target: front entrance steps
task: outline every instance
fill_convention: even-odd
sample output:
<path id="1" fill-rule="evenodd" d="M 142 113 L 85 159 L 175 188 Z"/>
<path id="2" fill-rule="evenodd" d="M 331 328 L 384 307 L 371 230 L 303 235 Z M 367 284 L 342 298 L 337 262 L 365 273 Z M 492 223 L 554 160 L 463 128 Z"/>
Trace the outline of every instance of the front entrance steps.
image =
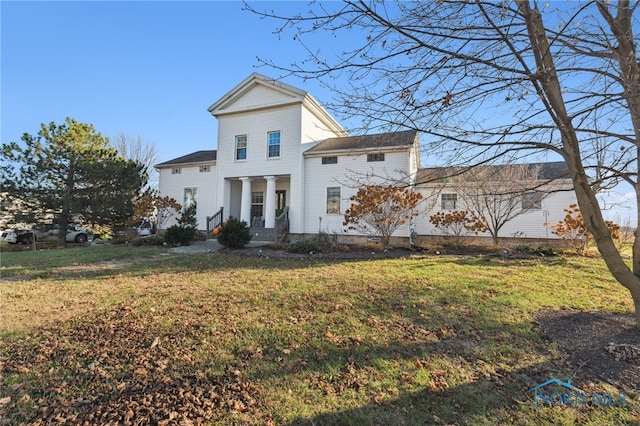
<path id="1" fill-rule="evenodd" d="M 275 228 L 254 227 L 250 227 L 250 233 L 252 237 L 250 241 L 258 241 L 275 242 Z"/>
<path id="2" fill-rule="evenodd" d="M 250 227 L 251 242 L 266 242 L 271 243 L 275 242 L 275 228 L 254 227 Z M 210 234 L 208 239 L 216 239 L 217 237 L 216 235 Z"/>

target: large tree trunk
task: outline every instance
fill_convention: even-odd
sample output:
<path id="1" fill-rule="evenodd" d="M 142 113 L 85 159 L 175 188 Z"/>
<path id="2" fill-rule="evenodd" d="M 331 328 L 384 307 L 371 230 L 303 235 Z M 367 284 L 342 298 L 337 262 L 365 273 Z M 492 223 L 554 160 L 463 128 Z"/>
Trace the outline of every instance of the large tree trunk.
<path id="1" fill-rule="evenodd" d="M 573 182 L 578 203 L 587 228 L 594 237 L 597 247 L 614 278 L 630 292 L 635 306 L 636 326 L 640 329 L 640 279 L 628 266 L 616 248 L 604 219 L 597 199 L 584 169 L 580 151 L 580 143 L 571 118 L 567 114 L 560 84 L 539 10 L 531 9 L 528 0 L 518 0 L 517 4 L 525 19 L 533 53 L 536 59 L 537 71 L 531 78 L 538 88 L 538 94 L 562 135 L 563 155 Z M 632 115 L 636 114 L 634 124 L 640 123 L 640 100 L 638 96 L 640 89 L 635 87 L 635 99 L 629 100 Z M 634 60 L 633 43 L 627 43 L 629 52 L 618 51 L 621 58 L 628 58 L 631 53 Z M 631 35 L 630 15 L 628 14 L 629 24 L 626 28 L 612 31 L 623 33 L 623 38 Z M 637 255 L 634 249 L 634 271 L 638 271 Z M 640 82 L 640 78 L 635 77 L 630 80 L 637 86 Z M 599 3 L 600 9 L 608 14 L 608 9 Z M 609 21 L 612 26 L 618 22 L 610 17 Z M 627 66 L 626 73 L 633 73 L 632 67 Z M 625 1 L 620 1 L 620 7 L 624 7 Z M 636 104 L 637 112 L 633 108 L 632 103 Z M 633 247 L 637 248 L 637 238 Z M 636 73 L 638 68 L 636 62 L 635 67 Z M 621 67 L 625 73 L 625 66 Z"/>

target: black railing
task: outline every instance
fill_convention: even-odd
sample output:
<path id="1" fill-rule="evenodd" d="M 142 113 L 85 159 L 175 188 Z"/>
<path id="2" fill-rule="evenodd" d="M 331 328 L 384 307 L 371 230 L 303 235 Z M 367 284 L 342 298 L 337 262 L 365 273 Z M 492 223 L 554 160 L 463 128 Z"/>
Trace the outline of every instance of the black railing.
<path id="1" fill-rule="evenodd" d="M 211 239 L 212 233 L 212 231 L 217 227 L 221 225 L 223 221 L 223 209 L 221 206 L 220 210 L 213 215 L 209 217 L 208 215 L 206 219 L 207 221 L 207 237 Z"/>
<path id="2" fill-rule="evenodd" d="M 285 207 L 281 214 L 275 218 L 275 235 L 274 237 L 276 242 L 283 241 L 286 237 L 288 233 L 289 229 L 289 208 Z"/>

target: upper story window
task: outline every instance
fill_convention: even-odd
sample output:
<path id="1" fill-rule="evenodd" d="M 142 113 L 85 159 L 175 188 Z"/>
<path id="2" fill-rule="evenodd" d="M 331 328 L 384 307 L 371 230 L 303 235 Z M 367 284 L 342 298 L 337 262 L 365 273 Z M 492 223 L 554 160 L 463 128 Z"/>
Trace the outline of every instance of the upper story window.
<path id="1" fill-rule="evenodd" d="M 247 160 L 247 135 L 237 135 L 235 138 L 235 160 Z"/>
<path id="2" fill-rule="evenodd" d="M 337 164 L 338 162 L 338 157 L 336 156 L 330 156 L 328 157 L 322 157 L 322 164 Z"/>
<path id="3" fill-rule="evenodd" d="M 542 194 L 537 191 L 533 191 L 535 192 L 530 192 L 522 194 L 521 207 L 524 210 L 540 210 L 542 207 Z"/>
<path id="4" fill-rule="evenodd" d="M 209 165 L 199 166 L 199 172 L 204 173 L 212 172 L 211 171 L 211 166 Z"/>
<path id="5" fill-rule="evenodd" d="M 376 162 L 385 161 L 385 154 L 383 153 L 378 153 L 374 154 L 368 154 L 367 157 L 367 162 Z"/>
<path id="6" fill-rule="evenodd" d="M 172 168 L 172 169 L 171 173 L 174 174 L 181 174 L 181 168 Z"/>
<path id="7" fill-rule="evenodd" d="M 451 210 L 456 208 L 457 202 L 457 194 L 441 194 L 441 208 Z"/>
<path id="8" fill-rule="evenodd" d="M 280 131 L 275 131 L 271 132 L 268 132 L 267 137 L 268 135 L 268 158 L 276 158 L 280 157 L 280 142 L 281 136 Z"/>

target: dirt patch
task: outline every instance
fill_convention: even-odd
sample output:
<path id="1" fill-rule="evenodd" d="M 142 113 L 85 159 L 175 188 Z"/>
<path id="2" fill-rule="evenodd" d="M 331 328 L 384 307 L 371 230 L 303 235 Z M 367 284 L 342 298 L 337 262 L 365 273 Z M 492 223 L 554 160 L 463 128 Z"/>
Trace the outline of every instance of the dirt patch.
<path id="1" fill-rule="evenodd" d="M 53 269 L 54 272 L 69 272 L 73 273 L 84 272 L 91 272 L 107 270 L 118 269 L 129 265 L 129 263 L 120 261 L 114 259 L 114 260 L 92 264 L 77 265 L 73 265 L 62 267 L 58 267 Z"/>
<path id="2" fill-rule="evenodd" d="M 314 258 L 321 259 L 338 259 L 353 260 L 374 259 L 397 258 L 403 258 L 422 255 L 426 252 L 406 249 L 375 250 L 353 249 L 331 252 L 291 253 L 283 249 L 276 249 L 269 246 L 264 246 L 260 247 L 249 247 L 241 249 L 230 249 L 224 248 L 216 251 L 220 253 L 232 253 L 238 255 L 257 257 L 270 258 L 303 259 L 310 259 Z"/>
<path id="3" fill-rule="evenodd" d="M 405 258 L 411 258 L 429 256 L 480 256 L 518 258 L 523 257 L 538 257 L 525 254 L 510 253 L 501 254 L 499 248 L 482 247 L 442 248 L 415 247 L 411 248 L 393 248 L 386 250 L 366 248 L 355 246 L 344 246 L 340 251 L 305 253 L 290 253 L 286 249 L 275 247 L 271 245 L 263 245 L 265 246 L 247 247 L 240 249 L 231 249 L 223 248 L 216 251 L 220 253 L 231 253 L 239 255 L 269 258 L 304 259 L 316 258 L 321 259 L 333 259 L 356 260 Z"/>
<path id="4" fill-rule="evenodd" d="M 565 361 L 579 370 L 585 371 L 601 380 L 612 384 L 622 390 L 640 390 L 640 331 L 635 325 L 635 318 L 630 315 L 569 310 L 542 311 L 536 319 L 539 328 L 546 338 L 556 343 L 558 347 L 565 355 Z"/>

